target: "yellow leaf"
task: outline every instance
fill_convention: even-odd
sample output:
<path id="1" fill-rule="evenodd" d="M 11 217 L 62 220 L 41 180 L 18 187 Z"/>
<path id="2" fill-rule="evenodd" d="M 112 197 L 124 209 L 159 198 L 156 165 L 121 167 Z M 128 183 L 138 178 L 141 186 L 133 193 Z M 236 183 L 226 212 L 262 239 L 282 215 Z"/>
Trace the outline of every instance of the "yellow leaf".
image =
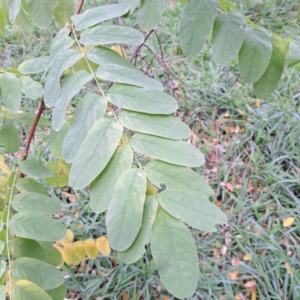
<path id="1" fill-rule="evenodd" d="M 243 260 L 246 261 L 250 261 L 252 257 L 252 255 L 250 254 L 246 254 L 245 256 L 244 254 Z"/>
<path id="2" fill-rule="evenodd" d="M 7 165 L 6 166 L 4 161 L 0 161 L 0 172 L 6 174 L 6 175 L 10 175 L 11 171 L 10 173 L 10 169 Z"/>
<path id="3" fill-rule="evenodd" d="M 66 236 L 65 238 L 57 242 L 57 245 L 61 247 L 63 246 L 64 247 L 69 246 L 73 245 L 72 244 Z"/>
<path id="4" fill-rule="evenodd" d="M 80 262 L 80 261 L 76 254 L 74 250 L 75 250 L 74 245 L 72 244 L 69 246 L 67 246 L 63 248 L 60 248 L 59 250 L 61 253 L 62 257 L 64 261 L 67 265 L 74 265 L 74 266 L 79 264 Z"/>
<path id="5" fill-rule="evenodd" d="M 93 239 L 89 239 L 84 242 L 84 248 L 86 253 L 89 258 L 94 260 L 96 259 L 98 255 L 98 251 L 95 241 Z"/>
<path id="6" fill-rule="evenodd" d="M 230 279 L 233 281 L 237 280 L 238 274 L 240 272 L 236 271 L 232 271 L 234 272 L 230 272 L 229 275 Z"/>
<path id="7" fill-rule="evenodd" d="M 80 261 L 84 261 L 86 257 L 85 246 L 83 241 L 78 241 L 80 242 L 75 242 L 74 245 L 75 254 L 76 254 Z"/>
<path id="8" fill-rule="evenodd" d="M 288 218 L 284 220 L 283 225 L 283 227 L 289 227 L 293 224 L 295 219 L 292 217 L 288 217 Z"/>
<path id="9" fill-rule="evenodd" d="M 74 237 L 74 233 L 71 231 L 73 230 L 67 229 L 67 236 L 66 234 L 67 241 L 68 239 L 71 243 L 73 241 Z"/>
<path id="10" fill-rule="evenodd" d="M 292 269 L 289 263 L 288 264 L 286 261 L 285 266 L 287 270 L 288 274 L 292 274 Z"/>
<path id="11" fill-rule="evenodd" d="M 105 236 L 101 236 L 103 237 L 99 237 L 96 241 L 96 244 L 97 248 L 101 254 L 105 256 L 109 256 L 111 252 L 110 246 L 108 241 L 106 237 Z"/>
<path id="12" fill-rule="evenodd" d="M 152 185 L 148 182 L 147 181 L 147 186 L 146 195 L 154 195 L 158 193 L 158 189 L 154 186 Z"/>
<path id="13" fill-rule="evenodd" d="M 118 53 L 121 57 L 122 56 L 127 59 L 127 56 L 125 51 L 120 45 L 116 45 L 112 47 L 111 48 L 111 49 Z"/>
<path id="14" fill-rule="evenodd" d="M 256 103 L 255 104 L 256 108 L 260 108 L 260 99 L 256 99 Z"/>

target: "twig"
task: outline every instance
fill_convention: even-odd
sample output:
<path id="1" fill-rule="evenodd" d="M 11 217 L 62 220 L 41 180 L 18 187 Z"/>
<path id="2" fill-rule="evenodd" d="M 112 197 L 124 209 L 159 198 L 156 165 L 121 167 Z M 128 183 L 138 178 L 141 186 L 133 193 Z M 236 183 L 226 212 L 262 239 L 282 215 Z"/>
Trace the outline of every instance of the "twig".
<path id="1" fill-rule="evenodd" d="M 23 161 L 27 159 L 30 146 L 36 129 L 38 123 L 41 117 L 43 112 L 46 108 L 44 101 L 44 96 L 43 96 L 40 103 L 37 114 L 36 115 L 33 123 L 28 133 L 28 137 L 26 143 L 22 160 Z M 84 3 L 84 0 L 80 0 L 75 11 L 75 14 L 79 14 L 81 10 Z M 70 30 L 68 35 L 71 36 L 71 35 L 73 31 L 73 27 L 71 24 Z M 20 173 L 20 178 L 22 178 L 26 176 L 22 173 Z"/>
<path id="2" fill-rule="evenodd" d="M 153 28 L 147 35 L 144 40 L 143 44 L 139 45 L 134 54 L 130 60 L 131 63 L 138 55 L 141 49 L 141 48 L 148 39 L 150 36 L 154 31 Z"/>

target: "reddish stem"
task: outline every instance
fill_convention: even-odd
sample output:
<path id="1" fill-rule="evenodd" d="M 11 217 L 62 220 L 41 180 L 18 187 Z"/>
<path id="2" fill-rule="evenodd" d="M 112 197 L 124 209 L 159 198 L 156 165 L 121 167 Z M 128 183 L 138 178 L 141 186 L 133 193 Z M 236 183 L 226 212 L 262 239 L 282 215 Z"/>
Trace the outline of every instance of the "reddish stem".
<path id="1" fill-rule="evenodd" d="M 44 96 L 43 96 L 40 103 L 37 114 L 36 115 L 33 123 L 30 130 L 29 130 L 27 139 L 22 160 L 23 161 L 27 159 L 30 146 L 36 129 L 38 123 L 41 117 L 43 112 L 46 108 L 44 101 Z M 80 0 L 78 4 L 76 9 L 75 14 L 79 14 L 81 10 L 84 3 L 84 0 Z M 72 25 L 70 28 L 69 35 L 68 33 L 69 37 L 72 33 L 73 31 Z M 20 175 L 20 178 L 26 177 L 25 176 L 22 172 Z"/>

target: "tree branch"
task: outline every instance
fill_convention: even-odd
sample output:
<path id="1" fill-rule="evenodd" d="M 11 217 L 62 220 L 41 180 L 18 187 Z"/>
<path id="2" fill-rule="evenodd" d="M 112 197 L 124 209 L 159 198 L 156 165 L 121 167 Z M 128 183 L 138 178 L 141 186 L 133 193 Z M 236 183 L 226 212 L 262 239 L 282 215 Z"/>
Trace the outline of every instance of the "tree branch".
<path id="1" fill-rule="evenodd" d="M 43 112 L 46 108 L 45 104 L 44 103 L 44 96 L 43 96 L 40 103 L 37 114 L 36 115 L 33 123 L 28 133 L 28 135 L 24 151 L 24 154 L 22 160 L 23 161 L 27 159 L 30 146 L 36 129 L 38 123 L 41 117 Z M 79 14 L 81 10 L 84 3 L 84 0 L 79 0 L 77 7 L 75 11 L 75 14 Z M 68 35 L 71 36 L 71 35 L 73 31 L 73 27 L 71 24 L 70 30 Z M 22 172 L 20 175 L 20 178 L 26 177 L 25 176 Z"/>

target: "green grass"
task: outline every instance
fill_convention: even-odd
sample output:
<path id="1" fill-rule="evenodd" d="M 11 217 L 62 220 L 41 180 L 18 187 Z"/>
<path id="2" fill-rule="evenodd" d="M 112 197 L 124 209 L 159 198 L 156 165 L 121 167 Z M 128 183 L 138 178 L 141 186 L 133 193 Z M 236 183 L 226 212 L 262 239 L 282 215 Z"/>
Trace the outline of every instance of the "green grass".
<path id="1" fill-rule="evenodd" d="M 162 59 L 157 39 L 154 34 L 146 45 L 150 48 L 143 47 L 137 65 L 161 79 L 169 92 L 174 94 L 180 105 L 177 115 L 190 125 L 194 133 L 191 142 L 199 147 L 206 155 L 206 165 L 199 170 L 209 182 L 215 192 L 215 201 L 227 213 L 229 221 L 227 226 L 220 226 L 216 233 L 193 232 L 199 252 L 201 274 L 197 291 L 191 299 L 234 299 L 238 293 L 241 299 L 252 299 L 244 283 L 254 280 L 257 284 L 257 299 L 299 299 L 300 295 L 300 226 L 300 157 L 299 153 L 300 145 L 300 66 L 286 70 L 277 89 L 269 99 L 260 101 L 259 107 L 251 86 L 243 83 L 235 60 L 229 67 L 217 66 L 213 63 L 209 42 L 196 58 L 183 58 L 178 42 L 179 14 L 180 8 L 173 6 L 165 15 L 158 32 L 166 64 L 161 64 Z M 70 293 L 68 299 L 121 299 L 126 291 L 129 299 L 162 299 L 163 295 L 169 295 L 160 281 L 148 248 L 147 255 L 136 264 L 128 266 L 117 262 L 115 252 L 108 259 L 101 256 L 95 261 L 86 260 L 80 267 L 64 267 Z M 296 1 L 260 1 L 266 4 L 251 5 L 254 1 L 236 1 L 238 7 L 254 21 L 283 36 L 295 38 L 299 35 L 300 8 Z M 54 23 L 49 30 L 41 32 L 39 36 L 23 34 L 16 29 L 10 29 L 0 41 L 0 68 L 16 67 L 25 59 L 48 53 L 50 37 L 58 30 Z M 104 215 L 97 215 L 89 208 L 89 194 L 86 190 L 75 194 L 79 200 L 71 203 L 62 193 L 70 190 L 49 189 L 52 195 L 57 194 L 61 199 L 66 223 L 78 239 L 101 236 L 106 233 Z M 30 152 L 31 157 L 43 157 L 45 161 L 53 160 L 46 144 L 48 131 L 39 131 Z M 38 106 L 36 101 L 24 103 L 25 110 L 34 112 Z M 287 228 L 283 228 L 283 220 L 291 216 L 295 218 L 294 224 Z M 238 271 L 236 280 L 230 279 L 230 273 Z M 251 261 L 242 260 L 245 254 L 251 255 Z M 286 262 L 291 266 L 291 274 L 287 271 Z M 232 192 L 227 188 L 228 182 L 233 188 Z M 135 49 L 127 49 L 129 54 Z M 83 225 L 79 230 L 77 224 Z"/>

